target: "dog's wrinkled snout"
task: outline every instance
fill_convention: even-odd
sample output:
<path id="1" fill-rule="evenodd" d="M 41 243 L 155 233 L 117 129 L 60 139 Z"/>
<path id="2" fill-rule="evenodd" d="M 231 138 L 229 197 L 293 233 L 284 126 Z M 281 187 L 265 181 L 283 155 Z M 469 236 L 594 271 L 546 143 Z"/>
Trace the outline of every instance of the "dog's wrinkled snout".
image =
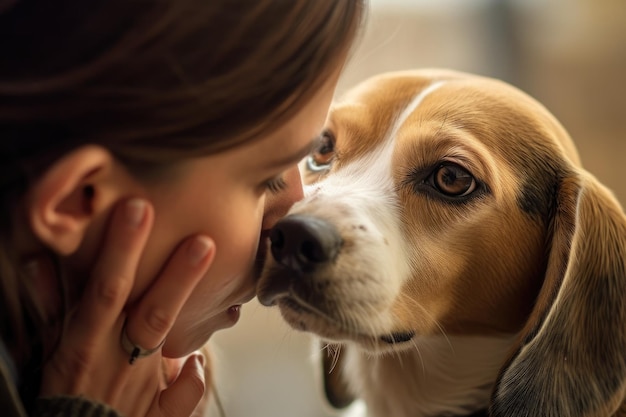
<path id="1" fill-rule="evenodd" d="M 342 240 L 338 231 L 334 225 L 322 219 L 306 215 L 291 215 L 282 219 L 275 225 L 270 234 L 271 252 L 277 262 L 293 270 L 303 272 L 310 272 L 320 265 L 334 260 L 339 252 Z"/>

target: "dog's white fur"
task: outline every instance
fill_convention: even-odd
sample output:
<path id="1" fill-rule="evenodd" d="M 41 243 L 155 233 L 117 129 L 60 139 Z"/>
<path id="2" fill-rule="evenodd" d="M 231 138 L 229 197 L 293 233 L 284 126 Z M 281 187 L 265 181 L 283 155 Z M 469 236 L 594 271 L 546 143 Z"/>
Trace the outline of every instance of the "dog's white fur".
<path id="1" fill-rule="evenodd" d="M 508 352 L 513 341 L 512 338 L 436 336 L 421 338 L 414 341 L 414 349 L 418 354 L 402 352 L 391 355 L 374 356 L 360 354 L 358 349 L 351 348 L 347 349 L 344 367 L 344 371 L 353 391 L 363 396 L 369 405 L 369 414 L 377 416 L 420 416 L 465 415 L 484 406 L 489 400 L 493 383 Z"/>
<path id="2" fill-rule="evenodd" d="M 537 102 L 502 82 L 455 72 L 427 70 L 387 74 L 373 78 L 352 90 L 332 108 L 328 128 L 336 137 L 334 160 L 324 170 L 308 173 L 306 199 L 294 205 L 288 218 L 316 218 L 330 225 L 342 244 L 336 257 L 300 268 L 290 262 L 270 259 L 259 285 L 259 299 L 266 304 L 278 304 L 285 319 L 295 328 L 313 332 L 331 344 L 334 355 L 325 361 L 327 390 L 331 402 L 341 405 L 354 394 L 365 400 L 369 415 L 377 417 L 462 416 L 489 408 L 492 416 L 619 416 L 626 386 L 626 302 L 626 218 L 609 191 L 582 169 L 575 148 L 564 128 Z M 432 177 L 450 165 L 463 171 L 444 172 L 443 181 L 454 181 L 465 172 L 475 179 L 466 196 L 447 196 Z"/>

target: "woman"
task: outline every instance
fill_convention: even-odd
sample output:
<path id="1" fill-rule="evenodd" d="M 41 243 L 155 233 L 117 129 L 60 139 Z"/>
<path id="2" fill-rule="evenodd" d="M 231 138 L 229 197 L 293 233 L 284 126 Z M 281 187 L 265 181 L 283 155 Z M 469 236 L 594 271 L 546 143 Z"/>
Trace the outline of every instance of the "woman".
<path id="1" fill-rule="evenodd" d="M 265 233 L 302 192 L 295 163 L 315 145 L 341 69 L 364 12 L 362 0 L 57 0 L 0 1 L 0 254 L 1 318 L 0 404 L 11 416 L 36 415 L 189 416 L 204 392 L 200 348 L 215 330 L 235 324 L 239 306 L 254 296 L 254 280 L 263 259 Z"/>

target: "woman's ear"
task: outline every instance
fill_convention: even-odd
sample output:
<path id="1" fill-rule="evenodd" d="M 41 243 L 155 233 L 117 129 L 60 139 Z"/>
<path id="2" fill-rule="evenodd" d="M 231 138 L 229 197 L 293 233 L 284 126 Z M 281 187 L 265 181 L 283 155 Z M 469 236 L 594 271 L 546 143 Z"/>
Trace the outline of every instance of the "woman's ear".
<path id="1" fill-rule="evenodd" d="M 109 151 L 102 147 L 90 145 L 78 148 L 60 158 L 39 177 L 28 193 L 27 206 L 30 225 L 35 235 L 50 248 L 61 254 L 67 255 L 74 252 L 82 241 L 86 228 L 94 218 L 108 206 L 111 200 L 111 188 L 104 186 L 113 182 L 110 181 L 114 168 L 114 160 Z"/>

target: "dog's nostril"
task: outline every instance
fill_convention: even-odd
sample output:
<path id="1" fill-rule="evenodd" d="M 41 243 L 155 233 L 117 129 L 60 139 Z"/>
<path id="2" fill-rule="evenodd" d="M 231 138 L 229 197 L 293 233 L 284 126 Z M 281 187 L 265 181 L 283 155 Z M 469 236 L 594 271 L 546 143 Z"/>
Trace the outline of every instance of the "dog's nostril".
<path id="1" fill-rule="evenodd" d="M 324 251 L 320 246 L 318 241 L 303 241 L 300 248 L 300 253 L 306 260 L 317 263 L 326 261 L 327 254 Z"/>
<path id="2" fill-rule="evenodd" d="M 336 257 L 341 245 L 341 239 L 339 233 L 331 223 L 315 217 L 302 215 L 291 215 L 279 221 L 274 227 L 270 235 L 272 256 L 280 263 L 293 269 L 306 272 L 318 265 L 332 260 Z"/>

